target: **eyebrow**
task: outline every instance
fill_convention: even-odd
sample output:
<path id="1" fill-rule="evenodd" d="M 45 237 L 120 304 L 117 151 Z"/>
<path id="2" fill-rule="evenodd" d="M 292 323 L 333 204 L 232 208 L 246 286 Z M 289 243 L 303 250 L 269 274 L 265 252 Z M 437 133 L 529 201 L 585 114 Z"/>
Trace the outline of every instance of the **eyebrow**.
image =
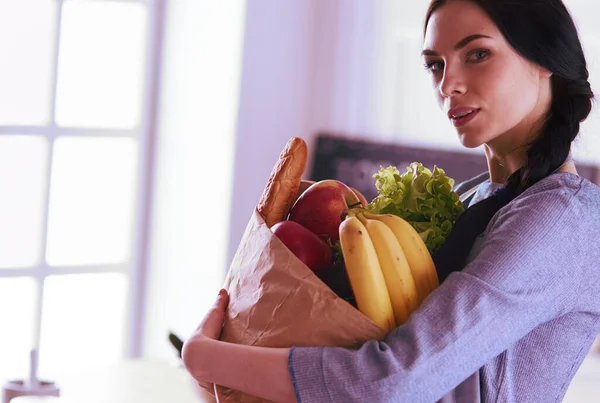
<path id="1" fill-rule="evenodd" d="M 491 37 L 489 36 L 478 34 L 473 34 L 475 35 L 470 35 L 461 40 L 454 46 L 454 51 L 459 50 L 463 48 L 469 44 L 471 42 L 478 39 L 485 38 L 491 39 Z M 439 53 L 435 51 L 428 49 L 424 49 L 421 54 L 424 56 L 439 56 Z"/>

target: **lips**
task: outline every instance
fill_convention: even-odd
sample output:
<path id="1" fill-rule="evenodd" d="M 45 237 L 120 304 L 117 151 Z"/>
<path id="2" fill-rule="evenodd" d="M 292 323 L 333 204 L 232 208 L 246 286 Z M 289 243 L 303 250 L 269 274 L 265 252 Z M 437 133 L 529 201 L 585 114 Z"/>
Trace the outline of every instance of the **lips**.
<path id="1" fill-rule="evenodd" d="M 448 112 L 448 116 L 450 119 L 454 119 L 466 116 L 468 114 L 478 110 L 477 108 L 465 106 L 459 106 L 461 107 L 457 107 L 451 108 Z"/>
<path id="2" fill-rule="evenodd" d="M 465 125 L 474 119 L 480 110 L 480 109 L 472 107 L 464 106 L 459 107 L 454 107 L 448 111 L 448 117 L 456 127 Z"/>

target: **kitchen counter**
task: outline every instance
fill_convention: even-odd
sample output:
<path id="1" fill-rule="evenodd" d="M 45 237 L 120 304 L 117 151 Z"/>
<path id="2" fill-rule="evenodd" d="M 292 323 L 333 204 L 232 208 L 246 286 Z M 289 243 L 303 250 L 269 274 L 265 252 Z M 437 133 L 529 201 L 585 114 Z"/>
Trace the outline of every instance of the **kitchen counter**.
<path id="1" fill-rule="evenodd" d="M 92 368 L 65 374 L 59 377 L 59 385 L 61 389 L 61 401 L 72 403 L 162 403 L 168 402 L 187 403 L 215 403 L 215 399 L 197 386 L 178 360 L 127 360 L 118 364 L 103 368 Z M 600 353 L 593 353 L 588 355 L 575 377 L 562 403 L 598 403 L 600 399 Z"/>
<path id="2" fill-rule="evenodd" d="M 215 403 L 214 398 L 196 386 L 194 381 L 177 360 L 126 360 L 114 365 L 102 368 L 92 368 L 64 374 L 58 377 L 58 384 L 61 390 L 61 401 L 72 403 L 165 403 L 169 402 L 186 403 Z"/>

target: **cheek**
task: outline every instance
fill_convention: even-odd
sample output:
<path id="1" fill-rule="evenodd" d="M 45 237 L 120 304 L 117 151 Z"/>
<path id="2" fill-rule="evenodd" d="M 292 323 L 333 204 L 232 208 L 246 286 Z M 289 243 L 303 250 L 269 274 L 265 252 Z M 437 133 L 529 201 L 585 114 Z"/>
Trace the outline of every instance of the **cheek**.
<path id="1" fill-rule="evenodd" d="M 488 83 L 487 93 L 488 111 L 494 121 L 490 123 L 499 131 L 502 132 L 507 131 L 521 122 L 532 110 L 535 106 L 537 98 L 537 88 L 534 81 L 528 75 L 508 68 L 502 71 L 498 71 L 489 75 Z"/>

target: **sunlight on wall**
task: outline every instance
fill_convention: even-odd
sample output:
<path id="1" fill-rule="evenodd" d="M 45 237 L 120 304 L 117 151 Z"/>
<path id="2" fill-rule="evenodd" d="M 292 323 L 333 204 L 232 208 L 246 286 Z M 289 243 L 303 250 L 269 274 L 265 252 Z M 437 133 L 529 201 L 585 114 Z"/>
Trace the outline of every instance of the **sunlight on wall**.
<path id="1" fill-rule="evenodd" d="M 166 14 L 164 65 L 163 69 L 159 135 L 157 146 L 156 198 L 151 253 L 145 355 L 172 355 L 171 347 L 167 342 L 167 332 L 171 330 L 186 338 L 197 325 L 199 320 L 212 304 L 223 281 L 227 244 L 229 206 L 232 186 L 233 154 L 237 111 L 245 10 L 245 2 L 237 0 L 216 3 L 208 0 L 180 0 L 168 3 Z"/>

